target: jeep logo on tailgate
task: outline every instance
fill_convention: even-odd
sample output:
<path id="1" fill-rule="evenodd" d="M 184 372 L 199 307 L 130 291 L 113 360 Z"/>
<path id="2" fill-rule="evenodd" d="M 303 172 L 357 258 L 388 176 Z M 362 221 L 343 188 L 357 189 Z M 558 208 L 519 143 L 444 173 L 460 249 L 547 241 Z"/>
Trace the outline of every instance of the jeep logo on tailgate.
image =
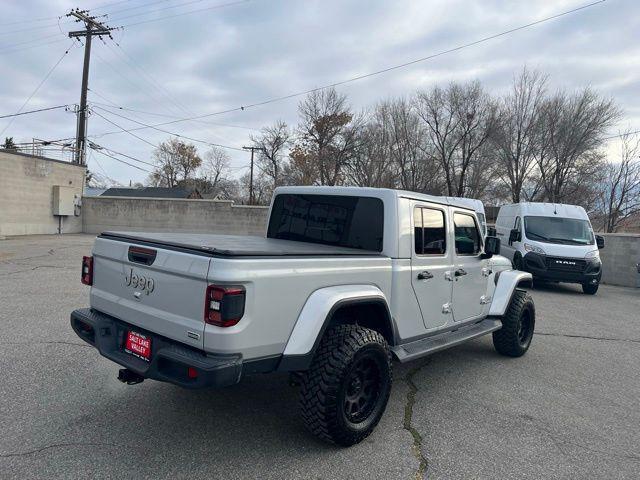
<path id="1" fill-rule="evenodd" d="M 143 290 L 148 296 L 154 290 L 155 286 L 155 281 L 151 278 L 136 274 L 135 274 L 131 268 L 129 273 L 125 275 L 125 282 L 126 286 L 130 286 L 135 289 Z"/>

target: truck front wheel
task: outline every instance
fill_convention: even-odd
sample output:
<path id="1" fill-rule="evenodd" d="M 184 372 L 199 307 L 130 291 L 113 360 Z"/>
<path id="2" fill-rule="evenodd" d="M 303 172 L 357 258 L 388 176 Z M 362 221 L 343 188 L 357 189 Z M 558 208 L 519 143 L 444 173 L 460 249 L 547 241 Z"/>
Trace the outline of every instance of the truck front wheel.
<path id="1" fill-rule="evenodd" d="M 301 383 L 300 402 L 303 419 L 307 429 L 320 438 L 343 446 L 349 446 L 360 442 L 371 433 L 379 421 L 386 407 L 390 393 L 392 381 L 392 370 L 390 350 L 384 338 L 379 332 L 355 325 L 337 325 L 329 330 L 322 339 L 309 370 L 304 375 Z"/>
<path id="2" fill-rule="evenodd" d="M 528 350 L 534 333 L 535 323 L 535 309 L 533 301 L 530 295 L 524 290 L 516 290 L 509 306 L 502 320 L 503 327 L 493 333 L 493 345 L 500 354 L 513 357 L 520 357 Z"/>

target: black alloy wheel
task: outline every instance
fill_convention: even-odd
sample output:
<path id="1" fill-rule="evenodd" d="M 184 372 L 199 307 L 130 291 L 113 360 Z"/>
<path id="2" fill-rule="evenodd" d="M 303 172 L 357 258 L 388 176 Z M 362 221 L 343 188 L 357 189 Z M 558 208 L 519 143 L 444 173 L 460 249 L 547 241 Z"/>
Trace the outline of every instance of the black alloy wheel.
<path id="1" fill-rule="evenodd" d="M 349 422 L 358 423 L 367 418 L 371 413 L 375 407 L 380 394 L 381 380 L 380 368 L 375 358 L 366 355 L 359 358 L 353 366 L 346 382 L 346 391 L 344 396 L 343 409 L 345 417 Z"/>

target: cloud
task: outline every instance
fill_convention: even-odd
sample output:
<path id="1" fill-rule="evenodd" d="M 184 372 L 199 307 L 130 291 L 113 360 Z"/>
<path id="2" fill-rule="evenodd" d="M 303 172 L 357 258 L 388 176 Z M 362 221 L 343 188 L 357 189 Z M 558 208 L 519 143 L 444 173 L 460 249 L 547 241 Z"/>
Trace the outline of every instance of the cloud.
<path id="1" fill-rule="evenodd" d="M 344 0 L 256 0 L 246 3 L 128 27 L 114 35 L 118 44 L 93 42 L 89 99 L 158 114 L 119 112 L 146 124 L 232 108 L 341 80 L 426 56 L 581 5 L 577 0 L 516 2 L 505 0 L 474 1 Z M 634 0 L 608 1 L 583 11 L 447 55 L 340 87 L 355 109 L 362 109 L 390 96 L 406 95 L 437 84 L 478 79 L 492 92 L 499 95 L 507 89 L 515 73 L 525 64 L 549 74 L 551 87 L 572 90 L 590 86 L 615 99 L 626 113 L 625 123 L 640 128 L 639 61 L 640 5 Z M 55 19 L 76 5 L 68 1 L 16 1 L 5 2 L 5 22 L 29 19 L 37 10 L 39 22 L 1 26 L 4 32 L 28 28 L 33 30 L 0 34 L 0 50 L 5 74 L 0 77 L 1 113 L 16 111 L 68 45 Z M 82 48 L 73 49 L 29 104 L 29 108 L 78 102 L 82 61 Z M 91 10 L 98 14 L 110 13 L 109 23 L 115 26 L 213 6 L 225 0 L 207 0 L 183 7 L 184 0 L 158 3 L 131 1 Z M 22 142 L 35 138 L 74 137 L 75 117 L 69 113 L 54 111 L 17 118 L 6 133 Z M 295 126 L 298 98 L 213 117 L 207 121 L 258 128 L 280 118 Z M 185 122 L 162 127 L 172 132 L 234 146 L 246 145 L 251 130 L 194 122 Z M 130 135 L 123 133 L 94 138 L 99 143 L 142 160 L 150 160 L 152 147 Z M 145 180 L 146 174 L 94 153 L 88 164 L 93 170 L 103 170 L 121 182 Z M 90 117 L 90 135 L 119 130 L 96 115 Z M 169 135 L 152 130 L 138 130 L 135 134 L 156 145 Z M 57 34 L 35 43 L 58 42 L 4 54 L 16 44 Z M 231 151 L 233 167 L 247 166 L 248 154 Z M 125 128 L 134 128 L 140 125 L 98 110 L 101 114 Z M 105 5 L 105 0 L 82 3 L 82 9 Z M 74 26 L 60 21 L 63 32 Z M 176 8 L 153 12 L 170 5 Z"/>

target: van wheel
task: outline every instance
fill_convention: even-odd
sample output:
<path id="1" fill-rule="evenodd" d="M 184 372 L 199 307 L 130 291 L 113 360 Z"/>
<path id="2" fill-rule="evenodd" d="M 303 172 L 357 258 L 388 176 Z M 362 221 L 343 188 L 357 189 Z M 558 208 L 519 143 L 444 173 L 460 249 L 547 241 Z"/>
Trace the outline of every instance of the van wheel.
<path id="1" fill-rule="evenodd" d="M 502 319 L 503 327 L 499 330 L 493 332 L 493 343 L 496 350 L 502 355 L 514 357 L 519 357 L 525 354 L 531 343 L 535 326 L 535 308 L 532 298 L 523 290 L 516 290 L 507 311 Z"/>
<path id="2" fill-rule="evenodd" d="M 314 357 L 310 368 L 303 377 L 301 385 L 300 402 L 302 417 L 308 430 L 321 439 L 344 446 L 357 444 L 369 435 L 378 423 L 387 405 L 392 383 L 392 371 L 390 350 L 383 336 L 378 332 L 355 325 L 339 325 L 330 329 L 323 338 Z"/>
<path id="3" fill-rule="evenodd" d="M 517 252 L 514 256 L 512 263 L 514 269 L 516 270 L 523 271 L 523 264 L 521 255 Z"/>
<path id="4" fill-rule="evenodd" d="M 594 295 L 598 291 L 599 285 L 600 284 L 582 284 L 583 293 L 585 294 Z"/>

